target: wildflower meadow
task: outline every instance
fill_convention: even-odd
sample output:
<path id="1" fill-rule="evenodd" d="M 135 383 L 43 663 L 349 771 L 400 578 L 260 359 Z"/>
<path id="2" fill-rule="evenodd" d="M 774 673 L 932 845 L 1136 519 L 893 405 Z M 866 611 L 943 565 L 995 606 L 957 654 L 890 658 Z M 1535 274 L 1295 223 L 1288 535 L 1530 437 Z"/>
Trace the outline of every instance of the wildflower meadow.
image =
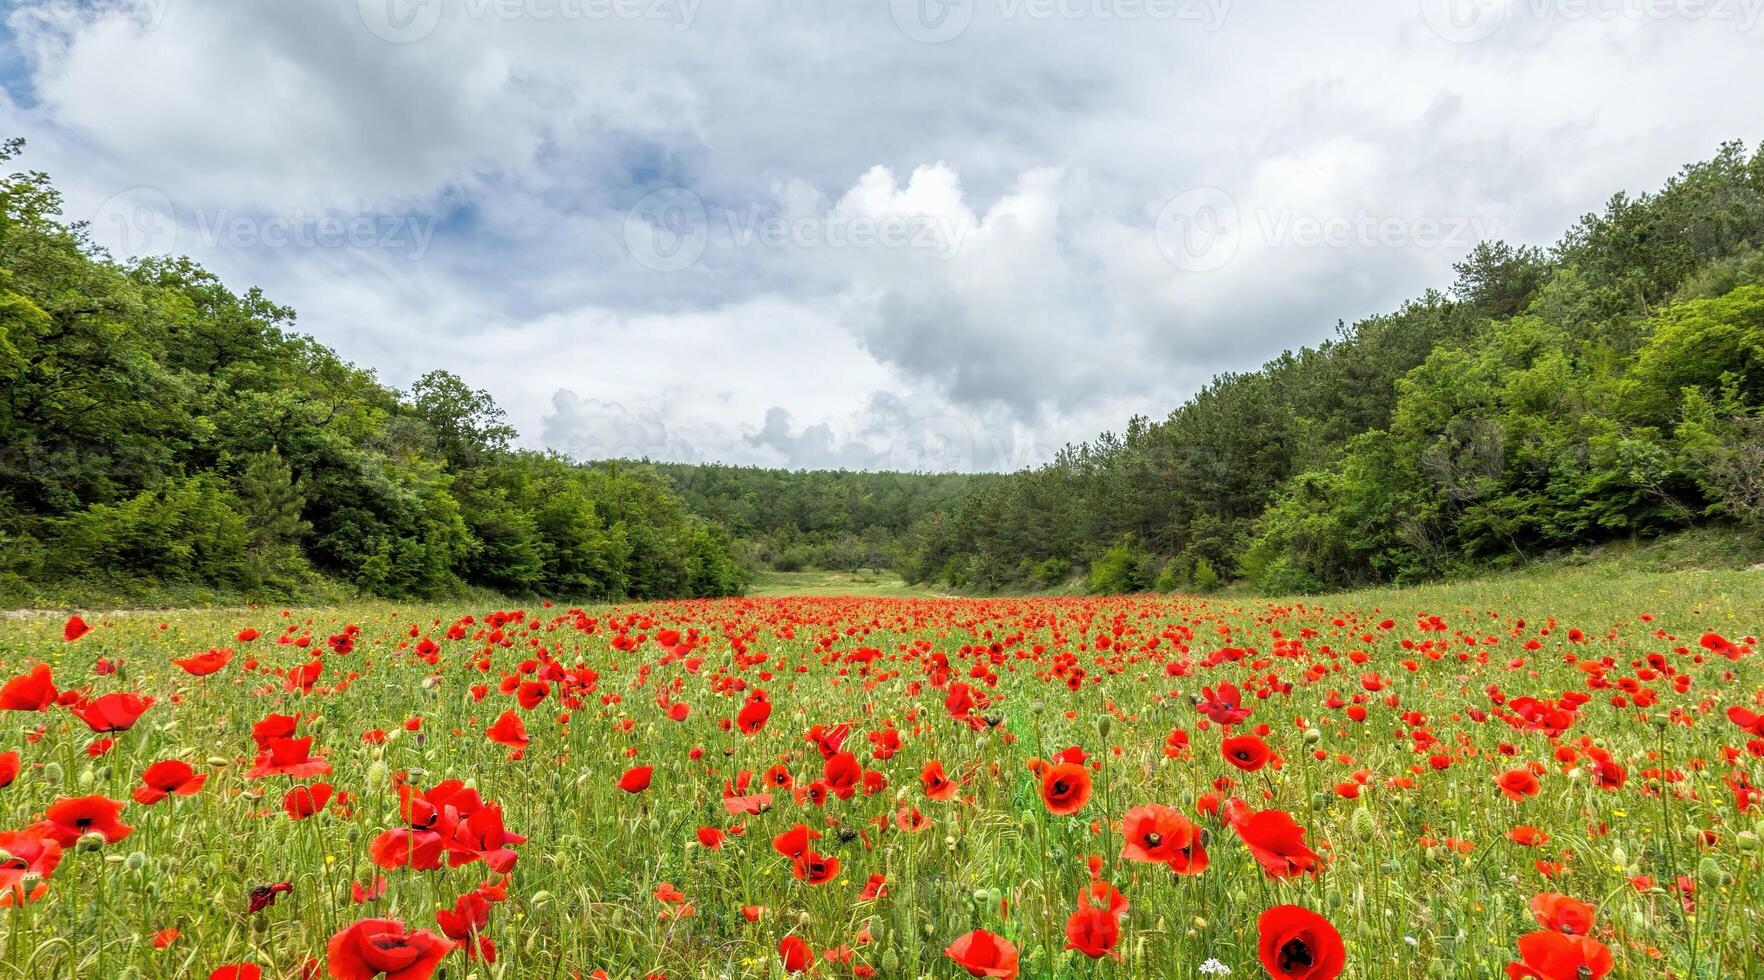
<path id="1" fill-rule="evenodd" d="M 1755 576 L 1732 572 L 1491 590 L 1488 586 L 1301 601 L 1168 598 L 886 599 L 857 597 L 697 600 L 598 608 L 442 609 L 391 606 L 16 619 L 0 624 L 0 976 L 23 978 L 836 977 L 1452 977 L 1759 976 L 1764 732 Z"/>

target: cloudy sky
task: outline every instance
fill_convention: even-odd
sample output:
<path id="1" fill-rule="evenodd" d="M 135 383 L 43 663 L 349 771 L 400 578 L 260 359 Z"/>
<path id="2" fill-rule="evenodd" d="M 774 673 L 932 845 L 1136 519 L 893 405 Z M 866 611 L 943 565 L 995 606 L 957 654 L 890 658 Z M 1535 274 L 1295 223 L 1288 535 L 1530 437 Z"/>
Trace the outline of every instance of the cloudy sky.
<path id="1" fill-rule="evenodd" d="M 586 458 L 615 455 L 805 467 L 1000 469 L 1031 464 L 1140 413 L 1160 418 L 1215 372 L 1243 369 L 1451 280 L 1450 266 L 1481 237 L 1545 244 L 1616 190 L 1646 191 L 1726 140 L 1764 137 L 1764 0 L 651 0 L 7 0 L 0 40 L 0 132 L 30 139 L 25 165 L 52 173 L 77 218 L 118 255 L 184 253 L 299 310 L 299 327 L 398 387 L 439 366 L 493 392 L 530 444 Z"/>

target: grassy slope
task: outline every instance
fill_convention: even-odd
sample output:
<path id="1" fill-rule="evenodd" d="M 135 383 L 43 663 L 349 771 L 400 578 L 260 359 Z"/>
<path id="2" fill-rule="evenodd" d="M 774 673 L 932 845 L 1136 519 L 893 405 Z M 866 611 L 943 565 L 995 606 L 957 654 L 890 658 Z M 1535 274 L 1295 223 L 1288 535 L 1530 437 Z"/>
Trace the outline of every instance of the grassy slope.
<path id="1" fill-rule="evenodd" d="M 894 573 L 867 571 L 852 573 L 815 570 L 798 572 L 760 572 L 749 589 L 750 596 L 863 596 L 886 597 L 930 597 L 939 594 L 926 587 L 908 584 Z"/>

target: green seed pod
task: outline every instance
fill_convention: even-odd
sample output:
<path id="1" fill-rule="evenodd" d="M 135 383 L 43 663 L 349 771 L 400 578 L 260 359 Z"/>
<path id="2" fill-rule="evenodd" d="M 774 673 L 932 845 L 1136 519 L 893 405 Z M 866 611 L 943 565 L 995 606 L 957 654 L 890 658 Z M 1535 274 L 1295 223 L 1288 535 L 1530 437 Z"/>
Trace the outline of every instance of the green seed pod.
<path id="1" fill-rule="evenodd" d="M 1705 856 L 1698 864 L 1697 876 L 1700 880 L 1725 884 L 1728 876 L 1714 857 Z"/>
<path id="2" fill-rule="evenodd" d="M 1375 820 L 1370 810 L 1363 807 L 1355 810 L 1350 818 L 1350 826 L 1354 834 L 1361 838 L 1368 839 L 1372 837 L 1376 831 Z"/>

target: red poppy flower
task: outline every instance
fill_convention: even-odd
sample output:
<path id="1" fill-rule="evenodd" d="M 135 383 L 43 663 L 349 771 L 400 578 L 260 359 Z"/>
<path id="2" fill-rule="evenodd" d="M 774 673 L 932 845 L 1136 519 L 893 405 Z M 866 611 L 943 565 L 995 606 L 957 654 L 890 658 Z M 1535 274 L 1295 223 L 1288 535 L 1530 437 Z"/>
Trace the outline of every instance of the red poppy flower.
<path id="1" fill-rule="evenodd" d="M 333 795 L 333 787 L 327 783 L 320 782 L 305 786 L 297 786 L 292 788 L 284 795 L 283 804 L 284 809 L 293 820 L 301 820 L 311 817 L 324 809 Z"/>
<path id="2" fill-rule="evenodd" d="M 1197 874 L 1206 867 L 1207 859 L 1198 828 L 1175 808 L 1154 803 L 1130 809 L 1122 818 L 1123 848 L 1122 859 L 1146 863 L 1167 863 L 1180 873 Z"/>
<path id="3" fill-rule="evenodd" d="M 1523 846 L 1540 846 L 1547 843 L 1551 839 L 1549 834 L 1535 827 L 1527 825 L 1520 825 L 1513 828 L 1507 835 L 1512 841 Z"/>
<path id="4" fill-rule="evenodd" d="M 264 975 L 262 970 L 258 965 L 247 963 L 226 964 L 211 972 L 208 980 L 262 980 Z"/>
<path id="5" fill-rule="evenodd" d="M 1254 857 L 1270 877 L 1285 879 L 1317 871 L 1321 857 L 1304 843 L 1305 831 L 1284 811 L 1271 809 L 1253 813 L 1232 820 L 1233 826 Z"/>
<path id="6" fill-rule="evenodd" d="M 1080 908 L 1069 917 L 1065 925 L 1066 948 L 1075 949 L 1093 959 L 1108 955 L 1113 956 L 1118 955 L 1115 949 L 1120 937 L 1120 926 L 1118 918 L 1106 910 L 1086 906 Z"/>
<path id="7" fill-rule="evenodd" d="M 1510 980 L 1600 980 L 1610 972 L 1614 965 L 1613 955 L 1605 945 L 1587 936 L 1571 936 L 1553 929 L 1525 934 L 1516 941 L 1522 962 L 1508 964 L 1505 969 Z"/>
<path id="8" fill-rule="evenodd" d="M 0 909 L 40 899 L 47 889 L 46 879 L 56 870 L 62 857 L 62 845 L 33 828 L 22 831 L 0 831 Z M 34 883 L 28 892 L 25 887 L 27 881 Z"/>
<path id="9" fill-rule="evenodd" d="M 1086 804 L 1091 794 L 1092 782 L 1089 770 L 1084 765 L 1073 763 L 1063 763 L 1046 767 L 1041 780 L 1041 793 L 1044 804 L 1051 813 L 1058 815 L 1069 815 L 1075 813 Z"/>
<path id="10" fill-rule="evenodd" d="M 1238 769 L 1248 772 L 1260 770 L 1267 764 L 1271 752 L 1261 738 L 1253 735 L 1242 735 L 1225 739 L 1221 744 L 1222 753 L 1227 762 Z"/>
<path id="11" fill-rule="evenodd" d="M 1009 979 L 1018 975 L 1018 951 L 1008 940 L 985 930 L 975 930 L 955 939 L 945 950 L 945 954 L 971 976 Z"/>
<path id="12" fill-rule="evenodd" d="M 756 734 L 763 729 L 772 712 L 771 702 L 761 699 L 747 701 L 737 714 L 736 721 L 738 730 L 747 735 Z"/>
<path id="13" fill-rule="evenodd" d="M 493 742 L 517 749 L 522 749 L 531 743 L 521 717 L 511 708 L 500 715 L 486 731 L 486 737 Z"/>
<path id="14" fill-rule="evenodd" d="M 77 798 L 60 798 L 48 807 L 44 820 L 35 826 L 41 833 L 65 847 L 71 847 L 84 835 L 90 833 L 101 835 L 107 843 L 115 843 L 129 836 L 133 829 L 118 819 L 125 804 L 100 795 L 93 795 Z"/>
<path id="15" fill-rule="evenodd" d="M 1593 926 L 1596 907 L 1563 894 L 1546 892 L 1536 895 L 1530 902 L 1531 912 L 1543 928 L 1571 935 L 1587 935 Z"/>
<path id="16" fill-rule="evenodd" d="M 849 799 L 854 795 L 856 787 L 863 776 L 862 767 L 851 752 L 841 751 L 825 760 L 823 778 L 829 789 L 840 799 Z"/>
<path id="17" fill-rule="evenodd" d="M 271 743 L 279 739 L 291 738 L 297 730 L 299 715 L 272 713 L 252 725 L 252 737 L 260 749 L 268 747 Z"/>
<path id="18" fill-rule="evenodd" d="M 65 621 L 63 634 L 65 642 L 71 642 L 79 639 L 90 632 L 92 628 L 79 615 L 72 615 Z"/>
<path id="19" fill-rule="evenodd" d="M 23 711 L 44 711 L 57 700 L 57 691 L 53 684 L 51 670 L 48 665 L 39 663 L 26 673 L 8 680 L 0 689 L 0 710 Z"/>
<path id="20" fill-rule="evenodd" d="M 197 654 L 190 657 L 172 660 L 171 662 L 193 676 L 205 676 L 215 673 L 227 665 L 233 657 L 233 652 L 228 649 L 214 649 L 201 654 Z"/>
<path id="21" fill-rule="evenodd" d="M 1223 725 L 1234 725 L 1244 720 L 1250 713 L 1249 709 L 1241 707 L 1242 697 L 1237 685 L 1226 683 L 1218 686 L 1217 692 L 1211 687 L 1202 687 L 1203 700 L 1197 704 L 1197 709 L 1216 723 Z"/>
<path id="22" fill-rule="evenodd" d="M 792 861 L 793 876 L 811 885 L 824 884 L 837 876 L 840 865 L 838 857 L 827 855 L 820 855 L 811 851 Z"/>
<path id="23" fill-rule="evenodd" d="M 132 727 L 142 714 L 154 704 L 154 699 L 131 693 L 110 693 L 85 703 L 70 710 L 96 733 L 104 733 L 125 731 Z"/>
<path id="24" fill-rule="evenodd" d="M 887 895 L 886 876 L 881 873 L 874 873 L 869 876 L 857 900 L 865 902 L 876 900 Z"/>
<path id="25" fill-rule="evenodd" d="M 310 756 L 310 749 L 314 736 L 300 738 L 271 738 L 262 748 L 257 758 L 254 768 L 246 773 L 246 778 L 263 778 L 274 775 L 288 776 L 297 779 L 303 779 L 330 774 L 332 766 L 322 758 Z"/>
<path id="26" fill-rule="evenodd" d="M 821 837 L 820 833 L 799 822 L 789 830 L 775 836 L 772 842 L 774 849 L 784 857 L 795 860 L 808 853 L 810 849 L 810 842 Z"/>
<path id="27" fill-rule="evenodd" d="M 1508 799 L 1519 802 L 1536 795 L 1540 791 L 1541 785 L 1536 775 L 1528 769 L 1518 768 L 1502 773 L 1496 780 L 1499 789 Z"/>
<path id="28" fill-rule="evenodd" d="M 779 945 L 779 954 L 784 969 L 787 974 L 806 972 L 815 962 L 815 954 L 806 941 L 796 934 L 785 936 Z"/>
<path id="29" fill-rule="evenodd" d="M 292 893 L 292 884 L 288 882 L 274 883 L 254 886 L 250 891 L 247 898 L 247 914 L 255 914 L 271 906 L 281 894 Z"/>
<path id="30" fill-rule="evenodd" d="M 15 781 L 21 770 L 21 757 L 17 751 L 0 752 L 0 789 L 4 789 Z"/>
<path id="31" fill-rule="evenodd" d="M 383 975 L 386 980 L 429 980 L 442 958 L 455 946 L 451 941 L 424 930 L 407 932 L 402 921 L 385 919 L 364 919 L 336 933 L 327 944 L 327 969 L 332 980 L 372 980 Z"/>
<path id="32" fill-rule="evenodd" d="M 708 849 L 715 850 L 719 849 L 723 846 L 724 834 L 720 828 L 712 827 L 700 827 L 696 832 L 697 839 L 701 845 Z"/>
<path id="33" fill-rule="evenodd" d="M 927 798 L 938 801 L 947 801 L 953 798 L 959 788 L 957 784 L 946 777 L 942 763 L 938 760 L 933 760 L 925 765 L 920 774 L 921 781 Z"/>
<path id="34" fill-rule="evenodd" d="M 1079 892 L 1078 901 L 1079 907 L 1092 907 L 1101 909 L 1118 918 L 1124 917 L 1129 909 L 1129 902 L 1125 895 L 1108 882 L 1095 880 Z M 1093 857 L 1091 870 L 1092 874 L 1100 873 L 1101 857 Z"/>
<path id="35" fill-rule="evenodd" d="M 1345 949 L 1339 933 L 1327 919 L 1303 907 L 1292 905 L 1283 905 L 1268 909 L 1258 918 L 1258 955 L 1263 968 L 1276 980 L 1332 980 L 1343 972 L 1346 959 Z"/>
<path id="36" fill-rule="evenodd" d="M 625 792 L 634 794 L 644 791 L 650 786 L 653 773 L 653 766 L 638 766 L 627 770 L 619 779 L 617 783 L 618 787 Z"/>
<path id="37" fill-rule="evenodd" d="M 143 785 L 134 791 L 133 798 L 138 803 L 149 805 L 156 803 L 170 795 L 191 796 L 201 789 L 207 778 L 207 774 L 197 774 L 191 766 L 179 760 L 165 760 L 149 766 L 142 776 Z"/>

